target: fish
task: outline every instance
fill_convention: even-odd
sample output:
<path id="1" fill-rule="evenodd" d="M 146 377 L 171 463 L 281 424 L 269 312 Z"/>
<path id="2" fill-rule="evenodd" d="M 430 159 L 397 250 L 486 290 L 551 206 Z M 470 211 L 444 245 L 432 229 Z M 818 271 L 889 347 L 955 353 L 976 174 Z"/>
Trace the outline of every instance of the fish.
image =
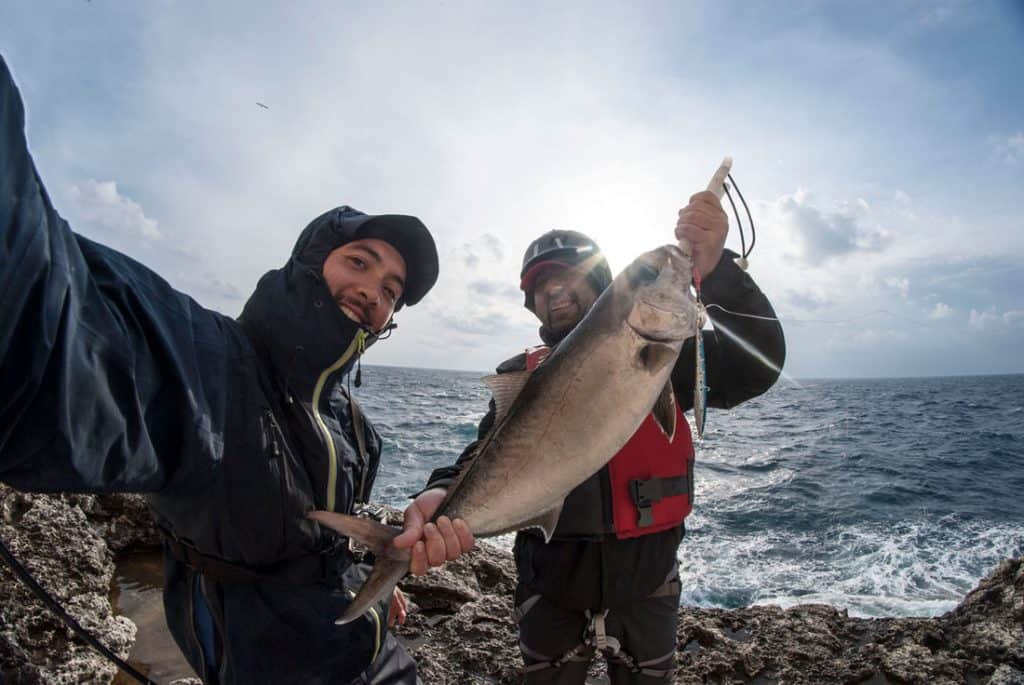
<path id="1" fill-rule="evenodd" d="M 555 530 L 565 496 L 606 464 L 628 441 L 648 415 L 653 414 L 662 431 L 671 438 L 675 433 L 676 416 L 670 376 L 685 340 L 699 332 L 696 299 L 690 288 L 693 261 L 675 245 L 665 245 L 640 256 L 612 282 L 570 334 L 534 370 L 493 375 L 483 379 L 492 391 L 496 409 L 494 428 L 484 436 L 434 515 L 463 519 L 477 539 L 537 526 L 548 541 Z M 398 550 L 391 542 L 401 529 L 345 514 L 317 510 L 308 516 L 371 550 L 375 556 L 374 569 L 337 623 L 351 622 L 388 594 L 410 567 L 410 550 Z"/>

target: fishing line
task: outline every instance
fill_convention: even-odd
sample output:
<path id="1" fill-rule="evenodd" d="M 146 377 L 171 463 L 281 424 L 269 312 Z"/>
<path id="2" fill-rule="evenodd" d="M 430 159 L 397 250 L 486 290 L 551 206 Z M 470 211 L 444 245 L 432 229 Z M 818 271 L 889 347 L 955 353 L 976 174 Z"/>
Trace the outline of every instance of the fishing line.
<path id="1" fill-rule="evenodd" d="M 6 545 L 0 538 L 0 555 L 18 578 L 56 615 L 68 625 L 74 633 L 120 668 L 125 673 L 144 685 L 157 685 L 115 654 L 84 628 L 36 581 L 30 573 L 17 559 Z"/>
<path id="2" fill-rule="evenodd" d="M 741 254 L 744 259 L 748 258 L 752 251 L 756 242 L 756 231 L 749 207 L 744 198 L 742 193 L 730 172 L 727 177 L 732 186 L 736 191 L 744 208 L 747 215 L 751 234 L 751 240 L 749 248 Z M 741 247 L 743 242 L 742 235 L 742 225 L 741 228 Z"/>
<path id="3" fill-rule="evenodd" d="M 775 317 L 771 317 L 735 312 L 716 304 L 705 305 L 705 309 L 717 308 L 729 314 L 741 317 L 761 320 L 781 322 L 781 319 Z"/>
<path id="4" fill-rule="evenodd" d="M 705 309 L 716 308 L 724 312 L 734 316 L 769 321 L 792 323 L 808 323 L 841 324 L 855 322 L 881 314 L 896 317 L 896 313 L 889 310 L 880 309 L 857 316 L 845 319 L 834 320 L 820 319 L 802 319 L 790 317 L 781 318 L 756 315 L 737 312 L 727 309 L 717 304 L 706 304 Z M 905 322 L 927 327 L 927 324 L 903 317 Z"/>
<path id="5" fill-rule="evenodd" d="M 722 183 L 722 189 L 731 206 L 739 233 L 741 245 L 741 256 L 735 260 L 742 270 L 746 271 L 748 266 L 748 258 L 752 252 L 756 239 L 756 232 L 750 209 L 732 176 L 729 172 L 726 177 L 728 182 Z M 730 192 L 730 184 L 737 194 L 748 218 L 751 240 L 749 248 L 746 244 L 743 222 L 740 217 L 737 207 Z"/>
<path id="6" fill-rule="evenodd" d="M 740 237 L 741 245 L 741 256 L 745 256 L 747 252 L 746 248 L 744 231 L 742 222 L 741 222 L 735 202 L 733 200 L 727 183 L 722 187 L 731 206 L 736 219 Z"/>

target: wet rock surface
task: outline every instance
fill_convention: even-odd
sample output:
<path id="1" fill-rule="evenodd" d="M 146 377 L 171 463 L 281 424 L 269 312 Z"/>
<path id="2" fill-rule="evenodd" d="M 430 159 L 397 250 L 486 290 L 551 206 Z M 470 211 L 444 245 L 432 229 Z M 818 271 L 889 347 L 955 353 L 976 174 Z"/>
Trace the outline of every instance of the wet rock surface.
<path id="1" fill-rule="evenodd" d="M 770 605 L 731 610 L 680 608 L 675 683 L 758 684 L 862 683 L 866 685 L 976 683 L 1024 685 L 1024 566 L 1019 558 L 1005 560 L 950 612 L 937 618 L 850 618 L 844 611 L 822 605 L 804 605 L 785 610 Z M 135 496 L 26 495 L 0 486 L 0 537 L 65 608 L 110 648 L 125 658 L 135 638 L 136 628 L 127 618 L 115 615 L 108 600 L 116 552 L 157 543 L 144 502 Z M 425 685 L 462 685 L 519 683 L 517 636 L 511 617 L 514 570 L 509 553 L 481 544 L 474 552 L 423 578 L 407 578 L 401 585 L 414 606 L 406 625 L 396 631 L 419 664 Z M 0 568 L 0 682 L 14 684 L 59 683 L 110 683 L 116 669 L 77 638 L 18 581 L 4 565 Z"/>

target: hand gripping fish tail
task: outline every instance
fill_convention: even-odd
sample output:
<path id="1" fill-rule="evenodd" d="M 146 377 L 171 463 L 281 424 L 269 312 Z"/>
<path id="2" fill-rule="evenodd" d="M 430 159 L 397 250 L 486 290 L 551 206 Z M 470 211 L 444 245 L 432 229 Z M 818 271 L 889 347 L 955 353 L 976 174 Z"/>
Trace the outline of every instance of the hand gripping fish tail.
<path id="1" fill-rule="evenodd" d="M 391 541 L 400 533 L 401 529 L 379 523 L 371 519 L 325 511 L 312 511 L 307 516 L 364 546 L 375 556 L 374 570 L 341 617 L 336 620 L 336 624 L 346 624 L 356 619 L 378 602 L 391 594 L 398 581 L 409 571 L 411 555 L 408 550 L 398 550 Z"/>

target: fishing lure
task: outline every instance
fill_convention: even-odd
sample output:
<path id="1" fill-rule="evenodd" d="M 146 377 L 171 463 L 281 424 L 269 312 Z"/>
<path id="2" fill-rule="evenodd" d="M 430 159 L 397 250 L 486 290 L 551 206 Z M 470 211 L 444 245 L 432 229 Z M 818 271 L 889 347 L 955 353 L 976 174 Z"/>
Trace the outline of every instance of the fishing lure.
<path id="1" fill-rule="evenodd" d="M 702 440 L 706 417 L 707 390 L 705 357 L 702 330 L 706 317 L 706 310 L 699 298 L 699 284 L 697 290 L 698 296 L 697 333 L 695 337 L 695 345 L 696 351 L 695 368 L 694 409 L 694 418 L 697 440 Z"/>
<path id="2" fill-rule="evenodd" d="M 697 439 L 702 439 L 706 418 L 707 393 L 708 389 L 706 381 L 706 362 L 702 330 L 707 318 L 706 310 L 701 298 L 701 275 L 698 269 L 693 267 L 693 280 L 697 306 L 697 323 L 695 339 L 695 380 L 693 410 L 695 427 Z M 726 182 L 729 177 L 733 159 L 727 155 L 709 182 L 707 190 L 715 194 L 720 201 L 722 196 L 727 193 Z M 740 266 L 745 269 L 745 260 L 746 254 L 741 257 L 744 261 Z"/>
<path id="3" fill-rule="evenodd" d="M 734 260 L 739 268 L 746 272 L 749 265 L 748 258 L 757 239 L 750 209 L 731 174 L 732 157 L 726 156 L 708 184 L 707 190 L 714 193 L 720 201 L 723 196 L 727 197 L 735 217 L 741 244 L 740 256 Z M 706 361 L 702 331 L 708 316 L 706 308 L 701 297 L 701 275 L 696 267 L 693 267 L 693 280 L 697 309 L 697 334 L 695 338 L 695 360 L 694 417 L 697 438 L 702 439 L 706 418 L 707 398 L 708 388 L 706 380 Z M 730 191 L 730 186 L 735 190 L 745 210 L 748 219 L 751 236 L 750 246 L 746 244 L 743 224 Z M 680 242 L 685 251 L 690 252 L 686 247 Z"/>

